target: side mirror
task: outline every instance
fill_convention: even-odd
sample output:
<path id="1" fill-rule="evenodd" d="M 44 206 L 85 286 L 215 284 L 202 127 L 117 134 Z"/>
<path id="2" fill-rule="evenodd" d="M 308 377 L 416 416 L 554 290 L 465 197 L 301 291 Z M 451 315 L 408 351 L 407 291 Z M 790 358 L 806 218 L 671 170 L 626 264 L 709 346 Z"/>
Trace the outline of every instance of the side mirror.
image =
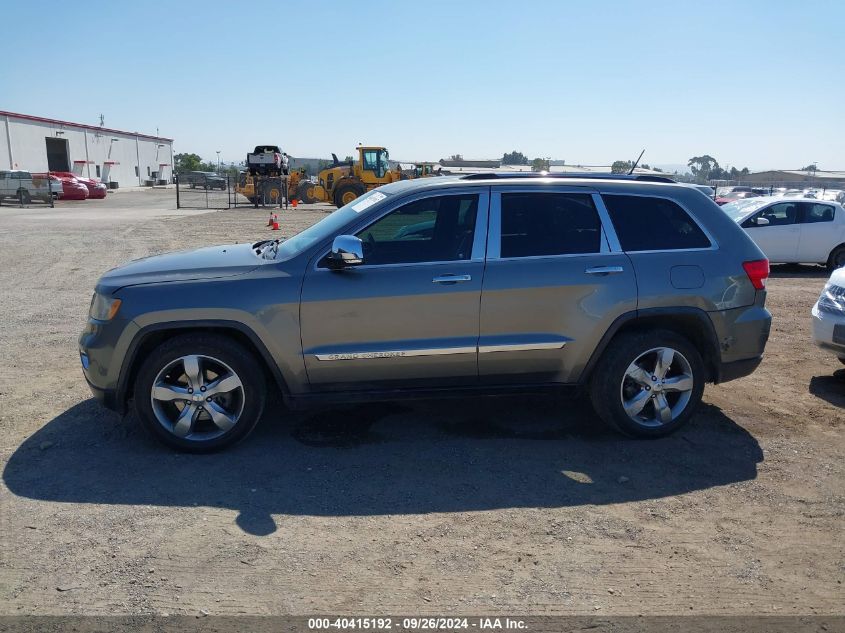
<path id="1" fill-rule="evenodd" d="M 766 226 L 770 224 L 770 222 L 767 218 L 760 216 L 755 219 L 755 224 L 759 226 Z"/>
<path id="2" fill-rule="evenodd" d="M 360 265 L 364 263 L 363 245 L 362 241 L 357 237 L 350 235 L 340 235 L 334 238 L 329 260 L 333 268 L 339 268 Z"/>

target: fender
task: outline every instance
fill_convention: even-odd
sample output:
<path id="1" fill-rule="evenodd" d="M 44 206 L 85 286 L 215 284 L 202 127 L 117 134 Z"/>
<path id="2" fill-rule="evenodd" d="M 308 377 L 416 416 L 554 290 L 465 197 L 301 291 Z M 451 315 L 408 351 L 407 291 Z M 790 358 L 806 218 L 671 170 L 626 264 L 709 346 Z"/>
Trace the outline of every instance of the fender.
<path id="1" fill-rule="evenodd" d="M 718 366 L 721 355 L 719 350 L 718 339 L 712 322 L 706 311 L 698 307 L 660 307 L 629 311 L 616 318 L 602 337 L 584 368 L 578 381 L 578 385 L 584 385 L 610 342 L 622 327 L 637 320 L 652 317 L 670 317 L 675 316 L 694 317 L 700 324 L 709 353 L 703 359 L 714 380 L 718 379 Z"/>
<path id="2" fill-rule="evenodd" d="M 233 329 L 246 336 L 258 351 L 283 394 L 289 393 L 287 384 L 278 366 L 261 338 L 250 328 L 242 322 L 218 319 L 201 320 L 162 322 L 146 326 L 137 332 L 131 342 L 120 369 L 116 399 L 116 406 L 121 413 L 125 412 L 127 394 L 129 390 L 129 378 L 142 342 L 152 333 L 171 330 L 189 330 L 201 328 L 215 329 Z"/>

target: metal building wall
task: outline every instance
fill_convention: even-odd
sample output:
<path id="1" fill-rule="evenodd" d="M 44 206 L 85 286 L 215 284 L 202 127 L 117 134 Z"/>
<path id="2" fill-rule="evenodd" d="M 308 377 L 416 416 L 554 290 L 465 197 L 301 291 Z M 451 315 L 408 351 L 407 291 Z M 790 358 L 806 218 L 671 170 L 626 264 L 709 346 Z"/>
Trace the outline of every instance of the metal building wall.
<path id="1" fill-rule="evenodd" d="M 74 161 L 90 161 L 83 166 L 83 175 L 99 181 L 103 175 L 105 163 L 111 161 L 118 163 L 111 167 L 110 180 L 124 187 L 141 185 L 160 169 L 161 162 L 172 166 L 172 143 L 170 139 L 152 137 L 117 131 L 23 118 L 18 118 L 13 114 L 0 115 L 0 169 L 19 169 L 35 172 L 48 171 L 47 147 L 46 138 L 61 139 L 67 142 L 69 165 L 72 170 Z M 172 180 L 172 168 L 167 166 L 162 178 Z M 97 166 L 101 170 L 98 177 Z"/>

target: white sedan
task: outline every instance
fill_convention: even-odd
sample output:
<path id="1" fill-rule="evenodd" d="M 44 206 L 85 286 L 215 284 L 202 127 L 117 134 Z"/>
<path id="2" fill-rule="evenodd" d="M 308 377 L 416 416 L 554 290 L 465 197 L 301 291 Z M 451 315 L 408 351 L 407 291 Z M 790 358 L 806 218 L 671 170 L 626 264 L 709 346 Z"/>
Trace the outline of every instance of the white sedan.
<path id="1" fill-rule="evenodd" d="M 817 345 L 824 349 L 833 353 L 845 364 L 845 268 L 841 268 L 834 271 L 816 303 L 812 309 L 813 337 Z"/>
<path id="2" fill-rule="evenodd" d="M 845 210 L 839 203 L 812 199 L 792 199 L 765 197 L 737 200 L 720 207 L 748 233 L 772 263 L 817 263 L 825 265 L 831 270 L 845 265 Z"/>

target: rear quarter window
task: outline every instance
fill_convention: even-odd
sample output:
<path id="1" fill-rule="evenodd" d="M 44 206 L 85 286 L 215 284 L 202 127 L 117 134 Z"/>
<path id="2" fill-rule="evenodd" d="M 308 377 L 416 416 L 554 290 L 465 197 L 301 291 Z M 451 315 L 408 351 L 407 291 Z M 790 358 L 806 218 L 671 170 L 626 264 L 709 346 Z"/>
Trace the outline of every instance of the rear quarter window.
<path id="1" fill-rule="evenodd" d="M 615 195 L 602 195 L 603 199 L 623 250 L 628 251 L 677 250 L 707 248 L 711 247 L 711 242 L 687 212 L 676 203 L 665 198 L 645 196 Z"/>

